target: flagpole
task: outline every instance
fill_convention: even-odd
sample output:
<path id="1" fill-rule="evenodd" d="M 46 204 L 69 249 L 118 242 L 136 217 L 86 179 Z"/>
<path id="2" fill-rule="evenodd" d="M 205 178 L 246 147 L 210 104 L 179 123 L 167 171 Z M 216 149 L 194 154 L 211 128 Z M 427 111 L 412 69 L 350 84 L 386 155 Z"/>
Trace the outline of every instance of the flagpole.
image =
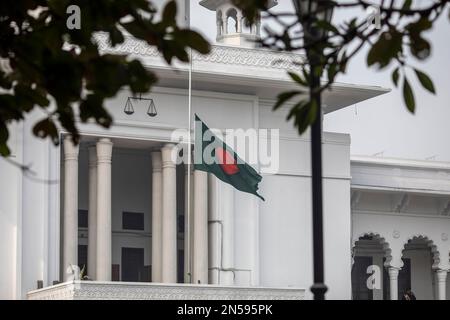
<path id="1" fill-rule="evenodd" d="M 188 150 L 187 159 L 187 191 L 186 189 L 187 197 L 187 202 L 185 216 L 185 233 L 184 237 L 185 247 L 185 259 L 186 263 L 184 271 L 188 277 L 185 277 L 188 283 L 192 283 L 192 270 L 191 237 L 191 187 L 192 155 L 191 140 L 192 121 L 191 123 L 192 115 L 192 49 L 188 48 L 189 57 L 188 80 L 188 133 L 187 152 Z M 190 28 L 190 0 L 185 0 L 184 14 L 185 25 Z"/>
<path id="2" fill-rule="evenodd" d="M 189 278 L 191 280 L 188 282 L 192 282 L 192 266 L 191 243 L 190 239 L 191 237 L 191 230 L 190 226 L 191 222 L 191 173 L 192 154 L 191 141 L 191 133 L 192 127 L 191 123 L 192 115 L 192 49 L 189 49 L 189 73 L 188 90 L 188 149 L 188 155 L 187 159 L 188 163 L 187 168 L 187 211 L 185 214 L 185 222 L 187 225 L 184 242 L 188 241 L 186 245 L 187 251 L 185 254 L 187 254 Z"/>

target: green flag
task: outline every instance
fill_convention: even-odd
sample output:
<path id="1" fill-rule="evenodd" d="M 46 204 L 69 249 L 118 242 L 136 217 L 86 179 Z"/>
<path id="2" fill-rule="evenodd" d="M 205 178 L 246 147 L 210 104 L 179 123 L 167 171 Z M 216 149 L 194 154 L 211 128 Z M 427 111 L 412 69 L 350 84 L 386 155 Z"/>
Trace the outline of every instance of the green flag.
<path id="1" fill-rule="evenodd" d="M 195 114 L 195 134 L 194 169 L 212 173 L 219 179 L 228 184 L 241 191 L 253 194 L 264 200 L 264 198 L 257 193 L 258 185 L 262 178 L 251 166 L 238 157 L 236 153 L 213 133 L 199 117 Z"/>

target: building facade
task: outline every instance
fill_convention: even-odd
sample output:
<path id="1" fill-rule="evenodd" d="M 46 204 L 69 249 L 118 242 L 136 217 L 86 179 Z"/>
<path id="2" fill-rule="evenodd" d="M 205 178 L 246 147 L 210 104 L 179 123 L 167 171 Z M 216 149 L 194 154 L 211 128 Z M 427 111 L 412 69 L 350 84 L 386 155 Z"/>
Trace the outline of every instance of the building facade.
<path id="1" fill-rule="evenodd" d="M 37 111 L 28 115 L 24 121 L 11 127 L 10 144 L 15 162 L 31 165 L 31 172 L 23 172 L 6 161 L 0 160 L 0 256 L 3 261 L 0 274 L 0 297 L 5 299 L 174 298 L 309 299 L 312 280 L 311 178 L 309 131 L 300 137 L 292 123 L 286 121 L 289 105 L 273 113 L 272 108 L 277 94 L 295 86 L 286 74 L 286 70 L 299 70 L 294 62 L 303 59 L 298 55 L 255 48 L 251 40 L 259 36 L 259 24 L 246 28 L 240 12 L 226 1 L 204 1 L 200 3 L 217 15 L 217 44 L 208 56 L 193 54 L 192 65 L 176 64 L 172 67 L 166 65 L 155 49 L 133 39 L 113 48 L 109 48 L 107 36 L 97 35 L 103 52 L 126 53 L 138 58 L 159 75 L 159 84 L 146 97 L 154 103 L 155 113 L 148 100 L 134 100 L 127 106 L 131 93 L 125 90 L 106 104 L 115 124 L 107 131 L 92 123 L 78 123 L 82 137 L 79 145 L 73 145 L 68 135 L 61 129 L 59 147 L 35 137 L 31 134 L 32 124 L 43 116 Z M 350 135 L 325 131 L 323 139 L 325 276 L 329 299 L 396 299 L 408 285 L 422 299 L 445 299 L 449 254 L 448 239 L 448 192 L 448 164 L 350 157 Z M 192 114 L 197 113 L 209 126 L 220 130 L 235 129 L 278 130 L 278 150 L 271 150 L 278 168 L 262 165 L 259 158 L 255 167 L 264 176 L 259 188 L 266 201 L 236 190 L 204 172 L 188 171 L 186 164 L 176 164 L 170 159 L 177 142 L 173 138 L 174 130 L 189 129 L 189 68 L 192 68 Z M 323 115 L 387 92 L 384 88 L 360 85 L 337 84 L 324 94 Z M 72 264 L 82 267 L 92 281 L 73 281 L 74 271 Z M 272 145 L 266 136 L 256 135 L 257 146 Z M 367 278 L 374 275 L 374 288 L 368 289 Z"/>

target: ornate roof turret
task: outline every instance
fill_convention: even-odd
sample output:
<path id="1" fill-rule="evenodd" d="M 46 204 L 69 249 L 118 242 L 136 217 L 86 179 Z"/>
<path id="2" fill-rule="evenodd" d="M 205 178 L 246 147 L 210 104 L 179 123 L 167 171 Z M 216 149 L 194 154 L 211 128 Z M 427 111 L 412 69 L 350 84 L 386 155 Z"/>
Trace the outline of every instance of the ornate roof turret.
<path id="1" fill-rule="evenodd" d="M 235 6 L 228 0 L 201 0 L 199 4 L 208 9 L 216 12 L 216 18 L 217 34 L 216 39 L 218 43 L 235 46 L 248 47 L 255 47 L 255 41 L 259 39 L 260 37 L 261 18 L 257 17 L 256 21 L 251 25 L 248 24 L 240 9 Z M 270 8 L 278 4 L 276 0 L 269 1 L 269 8 Z"/>

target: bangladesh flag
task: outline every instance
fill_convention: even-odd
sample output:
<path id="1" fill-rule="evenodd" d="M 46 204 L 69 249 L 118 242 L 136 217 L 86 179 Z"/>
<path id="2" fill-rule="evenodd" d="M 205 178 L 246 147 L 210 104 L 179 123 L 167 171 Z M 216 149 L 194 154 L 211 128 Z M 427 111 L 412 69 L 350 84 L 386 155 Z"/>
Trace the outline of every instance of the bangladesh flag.
<path id="1" fill-rule="evenodd" d="M 213 133 L 199 117 L 195 114 L 195 140 L 194 163 L 194 169 L 211 173 L 224 182 L 229 184 L 241 191 L 253 194 L 264 200 L 264 198 L 257 193 L 258 185 L 262 178 L 251 166 L 238 157 L 236 153 Z"/>

